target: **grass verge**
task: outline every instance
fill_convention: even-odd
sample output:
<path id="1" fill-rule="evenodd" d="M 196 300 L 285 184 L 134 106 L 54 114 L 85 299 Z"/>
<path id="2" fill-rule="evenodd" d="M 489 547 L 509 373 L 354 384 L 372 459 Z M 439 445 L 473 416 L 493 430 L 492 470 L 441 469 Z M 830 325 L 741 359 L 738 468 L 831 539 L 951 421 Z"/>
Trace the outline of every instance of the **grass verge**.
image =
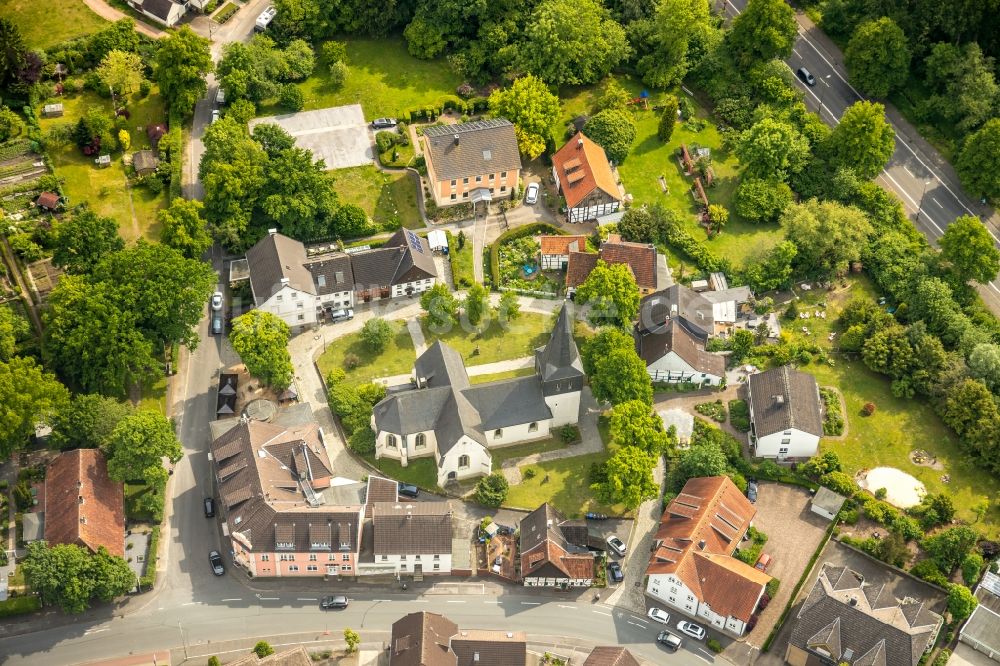
<path id="1" fill-rule="evenodd" d="M 543 440 L 518 445 L 491 450 L 494 470 L 498 470 L 504 461 L 547 452 L 561 450 L 569 446 L 562 438 L 557 435 Z"/>
<path id="2" fill-rule="evenodd" d="M 346 380 L 356 384 L 362 384 L 379 378 L 411 373 L 416 356 L 411 337 L 404 322 L 390 321 L 394 333 L 383 353 L 374 353 L 367 348 L 362 341 L 359 332 L 349 334 L 329 343 L 324 352 L 316 362 L 324 378 L 334 368 L 344 368 L 346 375 Z M 356 358 L 358 364 L 349 370 L 345 361 L 349 357 Z"/>

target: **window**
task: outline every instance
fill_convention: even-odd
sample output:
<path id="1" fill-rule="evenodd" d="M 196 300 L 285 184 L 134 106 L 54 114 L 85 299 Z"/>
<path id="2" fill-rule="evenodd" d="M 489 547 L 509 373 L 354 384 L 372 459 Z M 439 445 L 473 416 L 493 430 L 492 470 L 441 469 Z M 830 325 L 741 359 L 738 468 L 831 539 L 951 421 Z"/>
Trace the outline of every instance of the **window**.
<path id="1" fill-rule="evenodd" d="M 456 187 L 457 181 L 454 179 L 453 178 L 450 182 L 451 187 Z"/>
<path id="2" fill-rule="evenodd" d="M 470 467 L 470 459 L 468 455 L 461 455 L 458 460 L 458 465 L 459 469 L 464 469 Z"/>
<path id="3" fill-rule="evenodd" d="M 342 557 L 342 561 L 350 561 L 351 556 L 349 555 L 351 554 L 343 554 Z M 342 547 L 349 547 L 349 544 L 342 544 Z"/>
<path id="4" fill-rule="evenodd" d="M 791 435 L 791 431 L 789 429 L 788 431 L 784 431 L 783 435 Z"/>
<path id="5" fill-rule="evenodd" d="M 338 570 L 337 565 L 327 565 L 326 568 L 326 574 L 329 575 L 336 575 L 336 574 Z"/>
<path id="6" fill-rule="evenodd" d="M 279 293 L 276 297 L 276 302 L 280 302 L 283 300 L 283 296 L 280 294 Z"/>
<path id="7" fill-rule="evenodd" d="M 476 176 L 475 180 L 477 184 L 482 182 L 482 176 Z"/>
<path id="8" fill-rule="evenodd" d="M 507 191 L 507 187 L 506 185 L 502 185 L 500 189 L 501 192 L 505 192 Z"/>
<path id="9" fill-rule="evenodd" d="M 405 562 L 406 560 L 407 562 L 407 555 L 403 554 L 405 555 L 401 555 L 400 560 Z"/>
<path id="10" fill-rule="evenodd" d="M 385 562 L 386 561 L 389 559 L 387 555 L 382 555 L 381 557 L 381 561 Z"/>
<path id="11" fill-rule="evenodd" d="M 781 447 L 778 452 L 778 456 L 781 457 L 787 456 L 789 451 L 788 447 Z"/>
<path id="12" fill-rule="evenodd" d="M 503 433 L 502 429 L 496 429 L 494 432 L 494 439 L 501 439 L 503 435 Z"/>
<path id="13" fill-rule="evenodd" d="M 307 565 L 307 571 L 311 571 L 313 572 L 318 571 L 318 566 L 316 565 Z"/>
<path id="14" fill-rule="evenodd" d="M 332 553 L 331 552 L 328 556 L 328 561 L 333 561 L 336 559 L 336 555 Z"/>
<path id="15" fill-rule="evenodd" d="M 538 426 L 537 422 L 533 422 L 529 424 L 528 432 L 535 432 L 538 430 Z"/>
<path id="16" fill-rule="evenodd" d="M 505 172 L 501 172 L 501 177 L 502 179 L 506 179 L 507 177 L 507 171 L 503 171 Z"/>
<path id="17" fill-rule="evenodd" d="M 392 434 L 388 434 L 386 437 L 386 446 L 389 448 L 397 448 L 397 440 L 396 436 Z"/>
<path id="18" fill-rule="evenodd" d="M 470 178 L 466 177 L 464 178 L 463 179 L 463 184 L 467 184 L 469 183 L 469 179 Z"/>
<path id="19" fill-rule="evenodd" d="M 440 559 L 440 555 L 434 555 L 433 558 L 434 561 L 439 561 Z"/>
<path id="20" fill-rule="evenodd" d="M 491 187 L 489 190 L 490 194 L 493 194 L 495 190 L 495 189 Z"/>
<path id="21" fill-rule="evenodd" d="M 298 295 L 297 292 L 292 292 L 291 295 L 292 298 L 297 298 Z"/>
<path id="22" fill-rule="evenodd" d="M 299 321 L 303 321 L 304 319 L 304 314 L 300 314 L 297 316 L 297 320 Z"/>
<path id="23" fill-rule="evenodd" d="M 495 179 L 495 174 L 490 173 L 488 177 L 491 181 Z"/>
<path id="24" fill-rule="evenodd" d="M 457 194 L 455 193 L 451 193 L 450 198 L 451 201 L 453 201 L 457 200 Z"/>
<path id="25" fill-rule="evenodd" d="M 400 570 L 402 571 L 406 571 L 407 569 L 407 565 L 405 564 L 401 564 L 400 566 Z"/>
<path id="26" fill-rule="evenodd" d="M 262 554 L 260 557 L 260 561 L 265 562 L 269 561 L 269 555 L 267 554 Z"/>
<path id="27" fill-rule="evenodd" d="M 298 565 L 289 565 L 288 567 L 288 571 L 291 572 L 297 572 L 300 570 L 299 569 Z"/>
<path id="28" fill-rule="evenodd" d="M 433 569 L 436 570 L 440 570 L 440 564 L 436 563 L 433 565 Z"/>
<path id="29" fill-rule="evenodd" d="M 468 191 L 463 193 L 463 198 L 467 199 L 469 195 Z"/>
<path id="30" fill-rule="evenodd" d="M 352 570 L 352 566 L 350 565 L 342 565 L 341 567 L 341 571 L 350 571 Z"/>
<path id="31" fill-rule="evenodd" d="M 426 444 L 426 435 L 423 433 L 417 433 L 415 441 L 415 448 L 423 448 Z"/>
<path id="32" fill-rule="evenodd" d="M 313 562 L 316 561 L 317 561 L 317 555 L 315 554 L 310 554 L 309 557 L 309 561 Z"/>
<path id="33" fill-rule="evenodd" d="M 780 443 L 784 446 L 790 445 L 790 438 L 783 438 Z M 787 447 L 785 450 L 787 451 Z"/>
<path id="34" fill-rule="evenodd" d="M 415 555 L 415 561 L 419 561 L 421 560 L 421 556 L 419 555 Z"/>

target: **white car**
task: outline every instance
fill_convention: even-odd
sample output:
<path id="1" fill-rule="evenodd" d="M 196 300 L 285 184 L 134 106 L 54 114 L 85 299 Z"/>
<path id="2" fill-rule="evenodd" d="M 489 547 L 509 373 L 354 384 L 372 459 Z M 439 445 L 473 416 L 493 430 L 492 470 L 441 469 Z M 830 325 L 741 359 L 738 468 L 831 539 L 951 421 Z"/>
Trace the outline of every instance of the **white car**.
<path id="1" fill-rule="evenodd" d="M 537 203 L 538 199 L 539 189 L 539 185 L 536 183 L 532 183 L 527 186 L 524 202 L 525 201 L 526 204 L 531 205 Z"/>
<path id="2" fill-rule="evenodd" d="M 666 625 L 669 621 L 669 614 L 663 610 L 655 607 L 648 610 L 647 617 L 656 622 Z"/>
<path id="3" fill-rule="evenodd" d="M 619 556 L 624 556 L 626 552 L 626 544 L 621 539 L 613 535 L 608 537 L 606 541 L 608 546 Z"/>
<path id="4" fill-rule="evenodd" d="M 677 625 L 677 629 L 681 632 L 697 640 L 703 640 L 706 635 L 706 629 L 698 625 L 688 621 L 680 621 Z"/>
<path id="5" fill-rule="evenodd" d="M 220 118 L 220 112 L 217 108 L 212 111 L 212 118 L 211 123 L 213 123 L 217 122 Z"/>
<path id="6" fill-rule="evenodd" d="M 222 309 L 223 303 L 223 295 L 221 291 L 217 291 L 212 295 L 211 302 L 211 309 L 214 311 L 218 311 Z"/>

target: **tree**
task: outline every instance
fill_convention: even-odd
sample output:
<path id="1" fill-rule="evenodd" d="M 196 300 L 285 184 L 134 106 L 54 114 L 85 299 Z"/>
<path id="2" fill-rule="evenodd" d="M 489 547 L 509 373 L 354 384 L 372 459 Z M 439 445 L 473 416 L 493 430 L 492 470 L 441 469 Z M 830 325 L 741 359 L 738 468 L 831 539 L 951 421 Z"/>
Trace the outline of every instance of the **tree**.
<path id="1" fill-rule="evenodd" d="M 251 374 L 276 390 L 285 390 L 291 383 L 294 372 L 287 346 L 290 335 L 290 328 L 282 319 L 272 313 L 259 310 L 253 310 L 233 320 L 229 340 Z"/>
<path id="2" fill-rule="evenodd" d="M 131 145 L 131 139 L 128 130 L 123 128 L 119 130 L 118 135 L 118 140 L 120 148 L 123 152 L 128 151 Z"/>
<path id="3" fill-rule="evenodd" d="M 330 64 L 341 61 L 347 61 L 347 43 L 342 41 L 331 40 L 323 43 L 320 48 L 321 58 L 326 64 Z"/>
<path id="4" fill-rule="evenodd" d="M 282 52 L 282 70 L 280 75 L 283 80 L 299 81 L 306 79 L 312 72 L 315 66 L 315 56 L 312 46 L 304 40 L 297 39 L 289 42 Z"/>
<path id="5" fill-rule="evenodd" d="M 421 294 L 420 301 L 421 308 L 428 313 L 428 322 L 434 332 L 445 332 L 451 329 L 456 320 L 458 309 L 458 302 L 446 284 L 438 283 Z"/>
<path id="6" fill-rule="evenodd" d="M 780 221 L 786 232 L 786 236 L 796 245 L 798 254 L 796 264 L 809 274 L 826 277 L 839 273 L 846 272 L 849 262 L 859 259 L 867 245 L 869 235 L 872 231 L 871 226 L 864 214 L 856 208 L 844 206 L 836 203 L 810 200 L 804 203 L 790 205 L 783 214 Z"/>
<path id="7" fill-rule="evenodd" d="M 239 247 L 245 236 L 251 215 L 265 185 L 265 166 L 268 157 L 260 144 L 250 138 L 244 127 L 232 119 L 232 112 L 220 121 L 209 125 L 204 134 L 204 151 L 199 168 L 199 176 L 205 188 L 204 209 L 206 218 L 213 227 L 216 237 L 229 247 Z"/>
<path id="8" fill-rule="evenodd" d="M 728 469 L 728 462 L 726 456 L 718 442 L 711 441 L 692 446 L 679 454 L 678 459 L 670 472 L 668 487 L 675 492 L 679 492 L 690 478 L 716 476 L 725 474 Z"/>
<path id="9" fill-rule="evenodd" d="M 604 86 L 600 96 L 593 106 L 592 113 L 598 113 L 601 111 L 609 109 L 626 111 L 632 99 L 632 94 L 618 83 L 615 78 L 609 78 Z"/>
<path id="10" fill-rule="evenodd" d="M 53 262 L 71 273 L 90 273 L 103 258 L 124 248 L 124 242 L 119 235 L 117 222 L 111 218 L 98 215 L 88 207 L 71 217 L 57 223 L 54 227 L 52 237 L 53 251 Z"/>
<path id="11" fill-rule="evenodd" d="M 81 613 L 89 607 L 92 599 L 96 598 L 106 602 L 125 594 L 135 586 L 135 576 L 123 558 L 109 555 L 102 546 L 96 554 L 91 554 L 83 547 L 73 544 L 62 544 L 49 546 L 43 541 L 33 541 L 27 545 L 28 553 L 22 564 L 26 581 L 39 596 L 43 605 L 57 605 L 66 613 Z"/>
<path id="12" fill-rule="evenodd" d="M 637 446 L 647 452 L 657 456 L 671 452 L 674 443 L 664 429 L 662 420 L 644 401 L 634 400 L 616 404 L 611 412 L 609 432 L 613 442 L 620 446 Z"/>
<path id="13" fill-rule="evenodd" d="M 322 159 L 314 161 L 312 152 L 307 149 L 295 147 L 280 152 L 269 160 L 265 168 L 266 185 L 262 193 L 260 209 L 289 236 L 301 240 L 308 240 L 328 235 L 331 231 L 330 222 L 337 207 L 337 199 L 326 173 L 327 168 Z"/>
<path id="14" fill-rule="evenodd" d="M 597 371 L 597 364 L 600 359 L 608 357 L 612 351 L 619 349 L 634 349 L 634 342 L 631 336 L 618 327 L 602 327 L 596 335 L 584 342 L 582 356 L 585 374 L 592 377 Z"/>
<path id="15" fill-rule="evenodd" d="M 744 67 L 777 59 L 785 60 L 791 55 L 793 46 L 798 35 L 794 11 L 784 0 L 749 0 L 745 8 L 733 22 L 732 28 L 728 36 L 728 41 L 735 55 Z"/>
<path id="16" fill-rule="evenodd" d="M 951 584 L 948 589 L 948 612 L 951 614 L 953 622 L 960 623 L 970 616 L 978 605 L 978 599 L 967 586 L 956 584 Z"/>
<path id="17" fill-rule="evenodd" d="M 793 200 L 793 194 L 789 186 L 777 178 L 765 179 L 744 176 L 741 180 L 735 195 L 735 209 L 738 214 L 752 222 L 756 223 L 775 222 Z"/>
<path id="18" fill-rule="evenodd" d="M 349 66 L 343 61 L 338 61 L 330 64 L 329 68 L 328 79 L 332 87 L 339 88 L 344 84 L 349 73 Z"/>
<path id="19" fill-rule="evenodd" d="M 636 446 L 622 446 L 605 464 L 603 469 L 607 479 L 591 486 L 603 503 L 611 505 L 616 504 L 623 504 L 626 509 L 630 511 L 638 507 L 644 500 L 655 497 L 658 489 L 652 475 L 652 471 L 657 463 L 657 456 Z"/>
<path id="20" fill-rule="evenodd" d="M 262 659 L 275 653 L 273 647 L 267 642 L 262 640 L 257 642 L 252 650 L 258 657 Z"/>
<path id="21" fill-rule="evenodd" d="M 436 58 L 444 52 L 447 46 L 447 42 L 440 28 L 418 15 L 408 24 L 403 33 L 407 46 L 408 52 L 415 57 L 428 60 Z"/>
<path id="22" fill-rule="evenodd" d="M 174 463 L 182 457 L 181 445 L 176 436 L 172 422 L 159 412 L 150 410 L 140 410 L 125 417 L 118 423 L 108 439 L 106 450 L 108 457 L 108 473 L 111 478 L 121 482 L 145 481 L 151 485 L 156 486 L 156 481 L 165 482 L 167 474 L 163 467 L 162 459 L 166 457 Z"/>
<path id="23" fill-rule="evenodd" d="M 612 19 L 608 11 L 596 0 L 542 0 L 535 7 L 524 26 L 523 40 L 518 44 L 515 69 L 533 74 L 551 85 L 577 85 L 593 83 L 601 79 L 628 56 L 629 48 L 624 29 Z"/>
<path id="24" fill-rule="evenodd" d="M 209 657 L 207 664 L 207 666 L 221 666 L 221 663 L 217 656 L 214 655 Z"/>
<path id="25" fill-rule="evenodd" d="M 14 22 L 6 18 L 0 18 L 0 87 L 15 80 L 18 73 L 24 65 L 27 51 L 19 28 Z"/>
<path id="26" fill-rule="evenodd" d="M 588 319 L 597 326 L 603 323 L 614 323 L 624 328 L 629 326 L 638 313 L 640 300 L 638 288 L 634 276 L 626 264 L 608 264 L 599 259 L 597 264 L 585 281 L 576 290 L 576 302 L 588 306 Z"/>
<path id="27" fill-rule="evenodd" d="M 995 470 L 1000 469 L 1000 452 L 996 448 L 1000 438 L 1000 408 L 989 389 L 981 380 L 965 379 L 952 387 L 947 395 L 941 414 L 942 420 L 959 434 L 966 449 L 982 455 L 987 466 Z"/>
<path id="28" fill-rule="evenodd" d="M 202 202 L 196 199 L 186 199 L 178 197 L 171 200 L 169 208 L 158 211 L 157 216 L 161 226 L 161 242 L 179 252 L 188 259 L 198 259 L 213 245 L 205 220 L 202 215 L 203 207 Z"/>
<path id="29" fill-rule="evenodd" d="M 967 586 L 974 586 L 978 581 L 983 569 L 985 562 L 982 556 L 976 552 L 971 552 L 962 560 L 961 567 L 963 579 Z"/>
<path id="30" fill-rule="evenodd" d="M 512 291 L 504 291 L 501 295 L 497 309 L 497 315 L 501 324 L 515 321 L 520 315 L 520 303 L 517 294 Z"/>
<path id="31" fill-rule="evenodd" d="M 143 65 L 141 57 L 136 53 L 113 50 L 105 56 L 95 71 L 104 86 L 111 88 L 114 92 L 122 96 L 121 103 L 127 102 L 127 96 L 138 88 L 143 79 Z"/>
<path id="32" fill-rule="evenodd" d="M 944 120 L 955 125 L 962 132 L 974 131 L 992 117 L 996 105 L 1000 99 L 1000 89 L 995 78 L 992 59 L 986 56 L 978 43 L 974 42 L 959 45 L 943 42 L 934 45 L 924 61 L 927 86 L 936 92 L 927 101 L 927 105 Z"/>
<path id="33" fill-rule="evenodd" d="M 889 17 L 885 16 L 876 20 L 863 23 L 855 31 L 845 52 L 845 61 L 852 84 L 865 94 L 878 98 L 884 98 L 904 85 L 909 75 L 910 61 L 911 56 L 907 38 L 902 29 Z"/>
<path id="34" fill-rule="evenodd" d="M 17 136 L 22 130 L 22 123 L 18 115 L 5 106 L 0 106 L 0 142 L 4 142 Z"/>
<path id="35" fill-rule="evenodd" d="M 982 284 L 992 281 L 1000 270 L 1000 251 L 996 247 L 987 229 L 977 217 L 970 215 L 965 215 L 957 218 L 948 226 L 939 241 L 943 257 L 951 266 L 952 270 L 963 283 L 973 279 Z"/>
<path id="36" fill-rule="evenodd" d="M 505 500 L 507 496 L 509 488 L 508 482 L 502 473 L 498 472 L 494 472 L 489 475 L 481 478 L 476 487 L 475 496 L 476 501 L 484 506 L 493 507 L 500 507 Z"/>
<path id="37" fill-rule="evenodd" d="M 540 78 L 530 74 L 518 78 L 507 88 L 494 91 L 489 98 L 489 108 L 493 116 L 506 118 L 515 125 L 515 132 L 520 152 L 530 159 L 534 159 L 543 153 L 553 125 L 560 115 L 560 106 L 558 97 L 551 92 Z"/>
<path id="38" fill-rule="evenodd" d="M 859 177 L 868 179 L 875 178 L 885 167 L 893 153 L 895 145 L 894 129 L 885 120 L 884 106 L 873 102 L 861 101 L 849 106 L 825 143 L 832 166 L 851 168 Z"/>
<path id="39" fill-rule="evenodd" d="M 361 641 L 359 634 L 355 631 L 349 628 L 344 628 L 344 639 L 347 645 L 347 650 L 348 654 L 356 652 Z"/>
<path id="40" fill-rule="evenodd" d="M 980 129 L 966 137 L 956 163 L 956 168 L 965 186 L 975 195 L 993 199 L 1000 199 L 1000 118 L 993 118 L 985 123 Z"/>
<path id="41" fill-rule="evenodd" d="M 591 388 L 594 396 L 597 400 L 615 405 L 628 401 L 637 400 L 652 405 L 652 387 L 645 363 L 638 355 L 633 347 L 613 349 L 606 357 L 597 359 L 595 374 L 590 377 Z"/>
<path id="42" fill-rule="evenodd" d="M 114 50 L 126 52 L 139 52 L 140 40 L 134 19 L 128 18 L 121 18 L 89 38 L 88 59 L 92 62 L 100 62 L 110 52 Z"/>
<path id="43" fill-rule="evenodd" d="M 935 561 L 944 573 L 950 573 L 975 546 L 980 538 L 979 533 L 971 527 L 964 525 L 958 525 L 937 533 L 924 539 L 921 544 L 927 555 Z"/>
<path id="44" fill-rule="evenodd" d="M 171 108 L 186 116 L 193 113 L 195 102 L 204 97 L 207 89 L 205 78 L 214 68 L 212 61 L 211 42 L 203 37 L 199 37 L 186 25 L 173 31 L 159 41 L 153 61 L 153 76 L 160 87 L 160 93 Z"/>
<path id="45" fill-rule="evenodd" d="M 785 180 L 788 176 L 801 170 L 805 165 L 809 157 L 809 143 L 792 124 L 769 117 L 765 117 L 740 134 L 734 151 L 743 165 L 748 176 L 757 178 Z"/>
<path id="46" fill-rule="evenodd" d="M 304 94 L 300 88 L 294 84 L 289 83 L 281 86 L 278 97 L 278 102 L 281 107 L 288 111 L 295 112 L 303 109 L 305 102 L 305 98 Z"/>
<path id="47" fill-rule="evenodd" d="M 792 266 L 797 255 L 797 249 L 794 243 L 786 240 L 773 247 L 757 260 L 748 262 L 744 269 L 743 276 L 748 285 L 756 292 L 763 292 L 783 288 L 790 284 L 792 273 Z"/>
<path id="48" fill-rule="evenodd" d="M 1000 345 L 983 343 L 974 347 L 967 360 L 970 373 L 976 378 L 981 380 L 995 393 L 1000 393 Z"/>
<path id="49" fill-rule="evenodd" d="M 63 450 L 79 448 L 106 448 L 114 430 L 121 421 L 135 412 L 131 403 L 100 395 L 83 393 L 75 396 L 52 416 L 52 431 L 49 441 L 50 447 Z"/>
<path id="50" fill-rule="evenodd" d="M 262 123 L 255 126 L 252 131 L 251 138 L 262 146 L 268 157 L 272 159 L 276 158 L 285 151 L 295 147 L 295 139 L 285 129 L 274 123 Z"/>
<path id="51" fill-rule="evenodd" d="M 586 123 L 583 130 L 585 134 L 604 149 L 608 159 L 616 164 L 620 164 L 627 158 L 636 136 L 636 129 L 634 121 L 628 111 L 609 109 L 600 112 L 591 117 Z"/>
<path id="52" fill-rule="evenodd" d="M 672 136 L 677 121 L 679 104 L 676 96 L 672 95 L 666 95 L 661 103 L 663 107 L 658 125 L 657 134 L 658 139 L 664 143 L 668 143 Z"/>
<path id="53" fill-rule="evenodd" d="M 697 50 L 705 48 L 714 31 L 708 0 L 661 0 L 656 6 L 656 14 L 649 19 L 637 21 L 630 26 L 630 33 L 648 26 L 650 49 L 638 59 L 636 67 L 644 83 L 655 88 L 668 89 L 677 85 L 687 74 L 697 57 Z"/>
<path id="54" fill-rule="evenodd" d="M 69 399 L 69 392 L 51 373 L 45 372 L 31 357 L 15 357 L 6 362 L 0 362 L 0 403 L 3 407 L 0 420 L 0 461 L 5 461 L 15 452 L 25 447 L 38 422 L 46 423 L 65 406 Z"/>
<path id="55" fill-rule="evenodd" d="M 367 320 L 360 331 L 360 339 L 367 349 L 376 354 L 383 352 L 393 336 L 393 328 L 385 319 L 378 317 Z"/>
<path id="56" fill-rule="evenodd" d="M 6 362 L 12 359 L 17 351 L 17 343 L 28 336 L 30 332 L 30 326 L 25 318 L 17 314 L 10 307 L 0 307 L 0 361 Z"/>
<path id="57" fill-rule="evenodd" d="M 463 308 L 467 319 L 470 325 L 477 328 L 486 316 L 488 320 L 490 307 L 489 304 L 489 292 L 480 283 L 475 283 L 468 289 L 466 297 L 463 302 Z"/>
<path id="58" fill-rule="evenodd" d="M 732 359 L 734 363 L 740 363 L 750 352 L 754 345 L 754 334 L 750 331 L 746 329 L 739 329 L 733 333 L 730 343 L 730 347 L 732 351 Z"/>
<path id="59" fill-rule="evenodd" d="M 721 233 L 722 230 L 728 222 L 729 218 L 729 213 L 728 209 L 721 205 L 717 204 L 710 204 L 707 211 L 710 224 L 712 229 L 717 233 Z"/>

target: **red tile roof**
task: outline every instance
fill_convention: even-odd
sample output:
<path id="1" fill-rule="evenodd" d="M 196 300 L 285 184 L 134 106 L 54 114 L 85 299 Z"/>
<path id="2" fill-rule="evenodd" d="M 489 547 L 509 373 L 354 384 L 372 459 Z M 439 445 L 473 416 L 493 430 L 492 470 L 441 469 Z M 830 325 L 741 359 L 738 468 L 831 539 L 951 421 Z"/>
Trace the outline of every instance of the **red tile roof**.
<path id="1" fill-rule="evenodd" d="M 597 254 L 581 252 L 570 252 L 567 264 L 566 277 L 566 287 L 577 287 L 584 282 L 595 267 L 600 256 Z"/>
<path id="2" fill-rule="evenodd" d="M 673 574 L 717 613 L 748 621 L 763 587 L 771 577 L 730 556 L 748 529 L 757 511 L 727 476 L 691 478 L 678 496 L 671 501 L 663 515 L 655 539 L 655 548 L 647 568 L 646 574 Z"/>
<path id="3" fill-rule="evenodd" d="M 561 190 L 569 208 L 575 208 L 596 189 L 600 190 L 620 201 L 621 197 L 616 179 L 603 149 L 580 131 L 561 148 L 552 157 L 553 167 L 559 179 Z"/>
<path id="4" fill-rule="evenodd" d="M 58 194 L 51 192 L 42 192 L 36 200 L 36 205 L 51 210 L 53 210 L 59 206 L 59 198 Z"/>
<path id="5" fill-rule="evenodd" d="M 577 252 L 585 252 L 587 237 L 582 235 L 544 235 L 540 237 L 541 255 L 567 255 L 571 250 Z"/>
<path id="6" fill-rule="evenodd" d="M 596 265 L 598 258 L 609 264 L 624 264 L 630 268 L 638 286 L 642 289 L 657 289 L 657 253 L 653 245 L 622 241 L 619 236 L 612 234 L 601 246 L 598 255 L 579 252 L 570 252 L 565 283 L 569 287 L 576 287 L 583 283 Z"/>
<path id="7" fill-rule="evenodd" d="M 95 552 L 103 545 L 111 555 L 124 556 L 124 535 L 125 529 L 123 485 L 108 477 L 106 457 L 98 449 L 79 449 L 60 454 L 49 464 L 45 481 L 45 514 L 44 537 L 51 544 L 78 544 Z"/>

